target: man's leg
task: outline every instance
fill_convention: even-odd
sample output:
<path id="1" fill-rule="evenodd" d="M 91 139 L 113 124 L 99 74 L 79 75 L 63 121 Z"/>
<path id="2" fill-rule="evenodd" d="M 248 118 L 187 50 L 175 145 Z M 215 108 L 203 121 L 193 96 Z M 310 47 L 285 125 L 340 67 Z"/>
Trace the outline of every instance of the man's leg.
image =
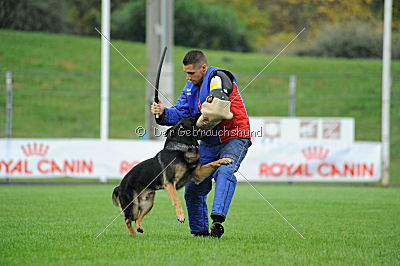
<path id="1" fill-rule="evenodd" d="M 188 216 L 190 229 L 191 233 L 195 235 L 208 235 L 208 210 L 206 201 L 207 195 L 211 190 L 212 186 L 211 176 L 204 180 L 204 181 L 197 185 L 193 182 L 187 183 L 185 190 L 185 199 L 188 212 Z M 200 156 L 201 164 L 204 165 L 217 159 L 217 156 L 213 152 L 213 147 L 209 147 L 208 145 L 200 144 Z"/>
<path id="2" fill-rule="evenodd" d="M 188 217 L 190 229 L 190 232 L 195 235 L 208 235 L 208 226 L 209 228 L 208 219 L 208 212 L 207 205 L 206 201 L 207 195 L 210 191 L 212 187 L 212 183 L 211 178 L 207 178 L 200 184 L 196 185 L 193 181 L 186 185 L 185 192 L 185 199 L 188 212 Z"/>
<path id="3" fill-rule="evenodd" d="M 214 201 L 211 216 L 213 220 L 213 224 L 211 228 L 211 236 L 221 237 L 224 232 L 224 229 L 222 225 L 226 218 L 231 201 L 232 200 L 236 185 L 236 178 L 234 174 L 236 172 L 244 158 L 251 143 L 250 139 L 232 139 L 224 142 L 219 154 L 219 158 L 230 158 L 234 161 L 228 165 L 221 165 L 213 175 L 216 183 Z"/>

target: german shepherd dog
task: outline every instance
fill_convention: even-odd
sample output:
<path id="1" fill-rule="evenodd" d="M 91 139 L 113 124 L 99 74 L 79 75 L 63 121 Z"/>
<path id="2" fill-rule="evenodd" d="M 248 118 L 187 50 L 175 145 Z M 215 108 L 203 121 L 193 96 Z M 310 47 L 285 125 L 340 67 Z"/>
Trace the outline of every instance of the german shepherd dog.
<path id="1" fill-rule="evenodd" d="M 177 220 L 182 223 L 185 221 L 184 212 L 180 201 L 177 195 L 177 190 L 186 185 L 189 181 L 193 180 L 197 183 L 201 182 L 213 173 L 221 164 L 228 164 L 232 162 L 230 158 L 223 158 L 202 166 L 200 164 L 199 148 L 197 140 L 201 138 L 201 130 L 195 126 L 197 120 L 200 114 L 194 116 L 182 119 L 174 126 L 165 131 L 166 139 L 164 147 L 155 157 L 146 160 L 133 167 L 125 176 L 118 187 L 115 188 L 112 194 L 112 198 L 114 205 L 121 208 L 124 213 L 125 218 L 125 222 L 131 236 L 137 235 L 132 226 L 132 221 L 136 222 L 137 232 L 144 233 L 142 222 L 145 215 L 152 209 L 156 190 L 162 189 L 166 190 L 175 208 Z"/>

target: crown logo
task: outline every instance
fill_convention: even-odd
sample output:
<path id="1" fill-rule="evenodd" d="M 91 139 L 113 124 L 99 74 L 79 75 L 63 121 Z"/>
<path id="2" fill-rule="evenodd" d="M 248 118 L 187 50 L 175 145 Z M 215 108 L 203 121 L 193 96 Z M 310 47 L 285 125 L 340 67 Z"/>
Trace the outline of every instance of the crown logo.
<path id="1" fill-rule="evenodd" d="M 323 147 L 319 147 L 315 146 L 313 147 L 309 147 L 305 149 L 302 150 L 302 152 L 305 158 L 308 160 L 316 159 L 321 160 L 325 160 L 327 157 L 329 153 L 329 149 L 324 149 Z"/>
<path id="2" fill-rule="evenodd" d="M 27 157 L 32 156 L 40 156 L 44 157 L 47 153 L 49 149 L 49 146 L 42 143 L 38 144 L 39 143 L 35 143 L 31 144 L 29 143 L 24 146 L 23 144 L 21 147 L 21 148 L 23 152 Z"/>

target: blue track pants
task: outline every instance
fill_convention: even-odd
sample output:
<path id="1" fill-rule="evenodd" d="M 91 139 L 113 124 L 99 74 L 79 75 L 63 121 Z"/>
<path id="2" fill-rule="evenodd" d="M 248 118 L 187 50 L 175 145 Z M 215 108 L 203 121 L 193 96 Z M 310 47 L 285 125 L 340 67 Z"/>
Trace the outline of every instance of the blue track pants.
<path id="1" fill-rule="evenodd" d="M 210 145 L 204 142 L 200 142 L 200 156 L 201 164 L 203 165 L 222 158 L 230 158 L 234 161 L 228 165 L 222 165 L 209 177 L 197 186 L 194 182 L 190 182 L 185 189 L 185 197 L 188 214 L 190 229 L 191 233 L 201 232 L 209 228 L 208 219 L 208 210 L 206 200 L 207 195 L 211 190 L 213 177 L 215 181 L 215 192 L 212 210 L 211 214 L 220 214 L 226 217 L 236 186 L 236 178 L 234 174 L 236 172 L 245 156 L 251 144 L 251 139 L 236 138 L 228 140 L 223 143 L 214 145 Z"/>

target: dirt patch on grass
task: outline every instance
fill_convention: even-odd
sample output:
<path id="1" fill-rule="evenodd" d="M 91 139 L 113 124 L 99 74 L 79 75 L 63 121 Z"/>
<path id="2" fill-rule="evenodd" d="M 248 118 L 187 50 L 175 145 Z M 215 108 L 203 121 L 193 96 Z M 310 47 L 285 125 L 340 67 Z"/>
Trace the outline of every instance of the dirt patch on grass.
<path id="1" fill-rule="evenodd" d="M 284 82 L 285 81 L 281 78 L 276 78 L 272 77 L 268 79 L 268 82 L 275 84 L 283 84 Z"/>
<path id="2" fill-rule="evenodd" d="M 79 66 L 77 64 L 67 61 L 59 61 L 55 62 L 55 65 L 62 66 L 66 68 L 67 69 L 75 69 Z"/>

